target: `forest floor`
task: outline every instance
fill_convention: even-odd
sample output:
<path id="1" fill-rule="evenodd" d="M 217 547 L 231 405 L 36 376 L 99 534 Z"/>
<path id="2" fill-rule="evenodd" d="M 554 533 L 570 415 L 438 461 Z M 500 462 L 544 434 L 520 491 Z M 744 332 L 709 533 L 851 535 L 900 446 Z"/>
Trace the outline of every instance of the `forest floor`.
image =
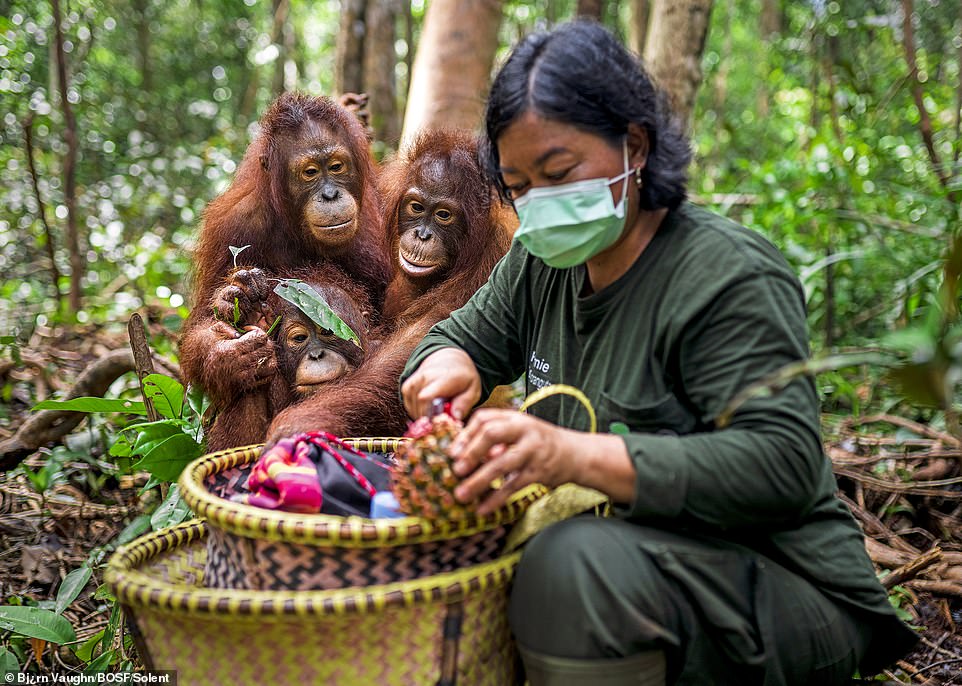
<path id="1" fill-rule="evenodd" d="M 825 448 L 833 463 L 843 500 L 849 505 L 866 534 L 867 548 L 904 619 L 921 633 L 919 648 L 868 683 L 924 684 L 928 686 L 962 686 L 962 446 L 956 438 L 933 427 L 890 414 L 857 418 L 825 415 Z M 102 450 L 102 424 L 91 429 L 86 421 L 66 437 L 67 449 L 46 446 L 33 451 L 18 467 L 0 473 L 0 605 L 19 599 L 38 602 L 55 599 L 61 580 L 99 548 L 108 549 L 129 520 L 151 510 L 158 501 L 152 491 L 140 496 L 145 474 L 119 474 Z M 55 391 L 67 392 L 86 369 L 127 346 L 125 330 L 92 328 L 82 331 L 41 330 L 19 353 L 20 362 L 0 357 L 0 388 L 6 388 L 0 403 L 0 446 L 7 445 L 30 415 L 29 408 Z M 95 599 L 93 592 L 102 582 L 102 568 L 96 567 L 88 589 L 63 612 L 82 641 L 106 627 L 111 609 L 110 600 Z M 24 667 L 32 671 L 58 672 L 83 666 L 69 649 L 47 646 Z M 165 334 L 156 320 L 147 322 L 152 334 Z M 56 469 L 42 473 L 55 454 Z"/>

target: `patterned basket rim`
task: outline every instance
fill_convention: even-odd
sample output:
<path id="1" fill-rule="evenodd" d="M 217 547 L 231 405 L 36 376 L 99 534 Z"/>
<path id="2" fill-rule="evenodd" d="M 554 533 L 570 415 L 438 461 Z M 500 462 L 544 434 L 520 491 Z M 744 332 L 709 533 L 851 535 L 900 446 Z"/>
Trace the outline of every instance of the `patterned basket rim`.
<path id="1" fill-rule="evenodd" d="M 229 619 L 243 616 L 267 618 L 293 616 L 348 615 L 377 613 L 388 607 L 408 607 L 438 602 L 445 603 L 455 602 L 470 594 L 505 587 L 510 580 L 521 554 L 516 552 L 488 562 L 454 571 L 416 579 L 379 585 L 310 591 L 268 591 L 203 588 L 170 582 L 141 570 L 143 564 L 165 552 L 206 539 L 208 527 L 204 520 L 196 519 L 173 527 L 148 534 L 117 550 L 108 561 L 104 579 L 121 603 L 136 608 L 146 608 L 173 613 Z"/>
<path id="2" fill-rule="evenodd" d="M 345 517 L 321 514 L 301 514 L 260 508 L 227 500 L 211 493 L 203 484 L 210 475 L 257 461 L 262 445 L 252 445 L 219 451 L 200 457 L 186 466 L 179 480 L 180 491 L 184 500 L 196 515 L 206 519 L 214 527 L 243 537 L 347 548 L 371 548 L 429 542 L 471 535 L 516 522 L 533 502 L 548 492 L 544 485 L 534 484 L 519 491 L 500 509 L 483 517 L 471 517 L 458 521 L 432 521 L 417 517 L 384 518 L 374 519 L 355 516 Z M 370 452 L 391 452 L 405 439 L 394 437 L 345 438 L 346 443 L 360 450 Z"/>

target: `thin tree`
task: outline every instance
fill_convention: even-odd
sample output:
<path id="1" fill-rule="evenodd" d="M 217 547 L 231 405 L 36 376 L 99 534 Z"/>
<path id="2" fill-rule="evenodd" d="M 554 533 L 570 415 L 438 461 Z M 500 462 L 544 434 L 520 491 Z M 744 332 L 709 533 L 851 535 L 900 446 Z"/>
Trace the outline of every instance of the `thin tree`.
<path id="1" fill-rule="evenodd" d="M 427 7 L 422 34 L 415 57 L 402 134 L 402 142 L 410 140 L 419 130 L 436 127 L 448 127 L 472 130 L 479 126 L 498 41 L 498 32 L 502 15 L 502 0 L 436 0 Z"/>
<path id="2" fill-rule="evenodd" d="M 399 12 L 398 2 L 394 0 L 367 0 L 365 19 L 363 78 L 363 89 L 368 95 L 368 107 L 372 126 L 376 139 L 395 145 L 400 134 L 396 99 L 397 93 L 395 73 L 397 62 L 395 47 L 396 28 Z"/>
<path id="3" fill-rule="evenodd" d="M 69 305 L 72 312 L 77 313 L 82 307 L 81 281 L 84 270 L 84 256 L 80 251 L 76 204 L 76 165 L 78 145 L 75 116 L 69 99 L 68 76 L 65 57 L 60 0 L 51 0 L 55 32 L 55 46 L 58 77 L 58 87 L 65 124 L 64 139 L 67 149 L 63 165 L 64 198 L 67 211 L 66 242 L 71 272 L 70 276 Z"/>
<path id="4" fill-rule="evenodd" d="M 627 30 L 627 41 L 629 49 L 639 56 L 643 54 L 648 28 L 649 8 L 649 0 L 632 0 L 629 7 L 630 15 Z"/>
<path id="5" fill-rule="evenodd" d="M 363 78 L 364 41 L 366 31 L 365 18 L 367 0 L 340 0 L 340 21 L 336 44 L 335 63 L 335 91 L 339 94 L 350 92 L 360 93 L 364 91 Z"/>
<path id="6" fill-rule="evenodd" d="M 712 6 L 712 0 L 653 0 L 650 18 L 650 25 L 644 53 L 645 62 L 653 77 L 668 93 L 676 112 L 683 122 L 689 122 L 698 88 L 702 80 L 701 59 L 704 49 Z"/>
<path id="7" fill-rule="evenodd" d="M 47 219 L 47 209 L 40 190 L 38 173 L 36 167 L 33 143 L 33 128 L 34 114 L 32 111 L 26 118 L 23 123 L 25 138 L 26 156 L 32 187 L 37 204 L 39 217 L 44 230 L 45 242 L 45 247 L 50 264 L 51 278 L 58 309 L 62 301 L 62 295 L 60 289 L 60 273 L 55 257 L 55 249 L 53 231 Z"/>
<path id="8" fill-rule="evenodd" d="M 577 0 L 576 11 L 576 16 L 595 19 L 600 22 L 604 14 L 605 4 L 605 0 Z"/>
<path id="9" fill-rule="evenodd" d="M 935 145 L 934 136 L 934 131 L 931 118 L 924 104 L 924 95 L 922 82 L 919 77 L 919 69 L 917 64 L 913 22 L 914 7 L 913 0 L 902 0 L 903 20 L 903 46 L 909 71 L 909 76 L 912 96 L 919 115 L 919 130 L 930 159 L 934 171 L 943 188 L 949 188 L 950 176 L 943 164 Z M 957 193 L 953 190 L 948 193 L 948 199 L 953 203 L 957 202 Z"/>

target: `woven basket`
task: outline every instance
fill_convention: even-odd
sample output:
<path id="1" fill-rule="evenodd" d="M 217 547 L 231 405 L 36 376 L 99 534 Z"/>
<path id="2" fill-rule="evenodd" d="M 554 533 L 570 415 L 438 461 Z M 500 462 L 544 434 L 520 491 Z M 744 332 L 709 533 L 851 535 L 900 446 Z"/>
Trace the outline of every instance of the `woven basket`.
<path id="1" fill-rule="evenodd" d="M 207 523 L 196 520 L 142 537 L 118 550 L 108 562 L 105 580 L 124 607 L 141 656 L 148 669 L 175 669 L 181 686 L 235 684 L 239 685 L 296 684 L 408 686 L 504 686 L 516 683 L 519 663 L 506 618 L 507 588 L 520 554 L 514 554 L 455 572 L 386 585 L 323 591 L 242 591 L 205 588 Z"/>
<path id="2" fill-rule="evenodd" d="M 242 491 L 251 467 L 260 454 L 260 445 L 215 452 L 190 463 L 180 478 L 181 495 L 197 516 L 206 519 L 210 527 L 205 584 L 215 588 L 258 590 L 315 590 L 374 585 L 416 579 L 496 560 L 501 554 L 511 525 L 519 519 L 529 505 L 547 491 L 541 486 L 530 487 L 517 494 L 503 509 L 482 518 L 475 517 L 458 522 L 433 522 L 415 517 L 381 519 L 293 513 L 263 509 L 230 501 L 229 496 Z M 392 453 L 402 438 L 365 438 L 345 441 L 362 452 Z"/>

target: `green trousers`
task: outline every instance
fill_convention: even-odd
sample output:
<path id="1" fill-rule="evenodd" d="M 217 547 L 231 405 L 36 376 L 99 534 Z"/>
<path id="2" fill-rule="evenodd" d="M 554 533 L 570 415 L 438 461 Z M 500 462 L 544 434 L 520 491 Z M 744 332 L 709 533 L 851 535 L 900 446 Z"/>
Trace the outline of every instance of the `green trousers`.
<path id="1" fill-rule="evenodd" d="M 691 686 L 831 686 L 849 682 L 871 639 L 871 619 L 853 614 L 825 596 L 807 581 L 748 548 L 722 540 L 666 531 L 619 520 L 582 516 L 553 525 L 532 539 L 524 552 L 514 582 L 509 610 L 510 623 L 523 653 L 587 661 L 620 660 L 656 650 L 664 651 L 668 684 Z"/>

